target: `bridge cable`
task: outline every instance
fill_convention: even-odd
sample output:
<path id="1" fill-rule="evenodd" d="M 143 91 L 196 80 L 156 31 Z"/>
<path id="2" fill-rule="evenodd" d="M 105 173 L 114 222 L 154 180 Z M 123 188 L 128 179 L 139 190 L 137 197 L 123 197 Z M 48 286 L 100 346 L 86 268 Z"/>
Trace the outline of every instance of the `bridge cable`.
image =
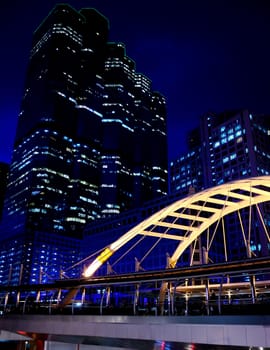
<path id="1" fill-rule="evenodd" d="M 83 259 L 77 262 L 71 266 L 64 270 L 66 271 L 64 272 L 68 271 L 73 268 L 77 266 L 78 265 L 79 265 L 88 260 L 102 251 L 107 247 L 104 247 L 102 248 Z"/>
<path id="2" fill-rule="evenodd" d="M 147 236 L 142 236 L 138 241 L 134 243 L 131 247 L 120 256 L 111 266 L 112 267 L 117 263 L 123 258 L 134 248 Z"/>
<path id="3" fill-rule="evenodd" d="M 226 263 L 228 261 L 227 248 L 226 235 L 224 221 L 224 217 L 222 217 L 222 227 L 223 237 L 224 251 L 225 259 Z"/>
<path id="4" fill-rule="evenodd" d="M 239 221 L 242 234 L 244 240 L 245 248 L 246 246 L 246 251 L 248 251 L 248 243 L 245 235 L 243 223 L 242 218 L 240 212 L 240 210 L 237 211 L 238 215 Z"/>
<path id="5" fill-rule="evenodd" d="M 263 226 L 265 233 L 269 243 L 270 243 L 270 239 L 267 228 L 265 224 L 265 220 L 264 222 L 261 211 L 257 203 L 256 206 L 256 207 L 258 211 L 259 217 Z"/>

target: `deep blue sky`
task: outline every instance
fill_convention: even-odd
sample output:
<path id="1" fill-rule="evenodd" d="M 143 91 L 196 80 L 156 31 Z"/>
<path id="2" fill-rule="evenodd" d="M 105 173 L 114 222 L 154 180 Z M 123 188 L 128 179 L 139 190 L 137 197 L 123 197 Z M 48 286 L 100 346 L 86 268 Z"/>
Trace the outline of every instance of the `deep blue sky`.
<path id="1" fill-rule="evenodd" d="M 219 112 L 229 109 L 247 108 L 256 113 L 270 113 L 270 1 L 265 0 L 166 0 L 162 1 L 154 0 L 69 0 L 68 3 L 77 9 L 84 7 L 95 7 L 110 20 L 110 40 L 125 43 L 127 54 L 136 61 L 137 71 L 143 73 L 152 80 L 154 89 L 159 91 L 167 98 L 169 149 L 169 159 L 172 159 L 186 151 L 185 140 L 187 132 L 197 125 L 199 116 L 209 110 Z M 0 161 L 10 162 L 16 125 L 24 83 L 24 79 L 33 32 L 44 18 L 58 1 L 50 0 L 21 0 L 9 1 L 5 0 L 0 3 L 0 41 L 1 45 L 0 86 L 1 91 L 0 108 L 1 127 L 0 132 Z"/>

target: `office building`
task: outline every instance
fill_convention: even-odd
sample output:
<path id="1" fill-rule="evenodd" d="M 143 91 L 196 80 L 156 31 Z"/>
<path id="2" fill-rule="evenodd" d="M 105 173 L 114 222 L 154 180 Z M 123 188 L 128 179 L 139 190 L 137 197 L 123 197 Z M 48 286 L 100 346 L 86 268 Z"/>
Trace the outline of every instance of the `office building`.
<path id="1" fill-rule="evenodd" d="M 197 191 L 223 184 L 235 180 L 247 177 L 252 177 L 266 175 L 270 175 L 270 165 L 269 161 L 270 157 L 270 125 L 268 116 L 251 114 L 248 110 L 242 110 L 238 111 L 227 111 L 219 114 L 209 113 L 202 116 L 200 122 L 197 132 L 200 143 L 200 147 L 196 145 L 189 148 L 188 155 L 180 158 L 171 163 L 170 170 L 171 175 L 170 180 L 171 189 L 178 192 L 185 188 L 186 180 L 195 183 Z M 225 220 L 225 227 L 228 234 L 227 238 L 228 252 L 228 259 L 242 258 L 248 255 L 242 239 L 241 226 L 237 214 Z M 253 225 L 253 238 L 251 244 L 253 250 L 252 254 L 259 256 L 269 254 L 269 249 L 261 222 L 255 209 L 253 207 L 253 220 L 257 223 Z M 264 218 L 266 225 L 270 225 L 269 215 L 270 211 L 267 205 L 261 205 L 261 209 L 264 214 Z M 225 250 L 222 236 L 216 246 L 217 257 L 223 259 L 221 251 Z M 248 230 L 249 211 L 247 210 L 242 212 L 245 230 Z M 186 168 L 193 170 L 193 174 L 189 178 Z M 194 166 L 198 170 L 194 172 Z"/>
<path id="2" fill-rule="evenodd" d="M 79 248 L 85 224 L 101 217 L 109 217 L 142 204 L 146 200 L 159 197 L 167 193 L 166 103 L 164 96 L 151 90 L 151 81 L 145 76 L 136 72 L 135 62 L 127 57 L 124 44 L 109 42 L 108 20 L 95 9 L 82 9 L 78 11 L 68 5 L 58 4 L 34 32 L 32 46 L 16 133 L 3 216 L 1 249 L 5 258 L 0 271 L 0 283 L 35 283 L 40 279 L 39 272 L 42 267 L 44 280 L 49 275 L 57 279 L 61 268 L 65 269 L 81 258 Z"/>
<path id="3" fill-rule="evenodd" d="M 100 212 L 100 217 L 108 217 L 139 206 L 148 200 L 166 195 L 168 186 L 167 175 L 167 149 L 166 126 L 166 107 L 164 97 L 157 92 L 151 92 L 151 81 L 145 76 L 135 72 L 135 62 L 126 56 L 124 44 L 118 43 L 109 43 L 106 48 L 104 79 L 104 97 L 102 127 L 103 131 L 101 165 Z"/>
<path id="4" fill-rule="evenodd" d="M 192 187 L 194 191 L 201 191 L 204 187 L 204 175 L 203 171 L 202 150 L 202 146 L 200 133 L 200 129 L 196 128 L 190 132 L 187 138 L 188 152 L 182 155 L 178 158 L 171 162 L 170 167 L 170 194 L 177 194 L 180 196 L 185 196 L 189 194 Z"/>

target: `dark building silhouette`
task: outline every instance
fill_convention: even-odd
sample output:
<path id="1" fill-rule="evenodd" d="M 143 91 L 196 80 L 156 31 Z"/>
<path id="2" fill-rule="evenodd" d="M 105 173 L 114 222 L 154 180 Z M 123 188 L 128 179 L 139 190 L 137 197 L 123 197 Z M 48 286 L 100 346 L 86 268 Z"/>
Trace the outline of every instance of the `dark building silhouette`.
<path id="1" fill-rule="evenodd" d="M 2 262 L 0 268 L 0 283 L 34 283 L 42 278 L 46 280 L 46 275 L 59 276 L 60 269 L 73 264 L 80 258 L 80 241 L 85 224 L 98 218 L 114 216 L 128 209 L 138 207 L 145 201 L 167 194 L 167 171 L 166 103 L 164 96 L 151 90 L 151 80 L 135 71 L 135 63 L 127 56 L 123 43 L 108 43 L 108 20 L 95 9 L 82 9 L 78 11 L 68 5 L 58 4 L 34 32 L 33 40 L 15 139 L 4 210 L 2 228 Z"/>
<path id="2" fill-rule="evenodd" d="M 101 173 L 100 204 L 101 216 L 106 217 L 118 214 L 124 210 L 140 206 L 146 201 L 167 194 L 167 151 L 165 98 L 157 92 L 151 92 L 151 81 L 145 76 L 135 72 L 135 63 L 125 53 L 125 46 L 120 43 L 109 43 L 106 47 L 106 52 L 104 78 L 104 94 L 102 128 L 103 132 L 102 139 Z"/>

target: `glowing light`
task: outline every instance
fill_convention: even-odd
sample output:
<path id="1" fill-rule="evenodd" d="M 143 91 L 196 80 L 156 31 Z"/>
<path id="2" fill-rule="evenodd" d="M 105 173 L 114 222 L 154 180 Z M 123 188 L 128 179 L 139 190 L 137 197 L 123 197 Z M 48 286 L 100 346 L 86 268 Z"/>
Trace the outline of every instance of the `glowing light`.
<path id="1" fill-rule="evenodd" d="M 113 253 L 113 251 L 109 248 L 107 247 L 94 261 L 93 263 L 89 265 L 86 269 L 83 274 L 84 277 L 91 277 L 101 265 L 109 259 L 109 258 Z"/>
<path id="2" fill-rule="evenodd" d="M 84 277 L 91 277 L 97 270 L 102 264 L 99 260 L 95 259 L 97 260 L 93 260 L 95 261 L 87 267 L 83 274 Z"/>

